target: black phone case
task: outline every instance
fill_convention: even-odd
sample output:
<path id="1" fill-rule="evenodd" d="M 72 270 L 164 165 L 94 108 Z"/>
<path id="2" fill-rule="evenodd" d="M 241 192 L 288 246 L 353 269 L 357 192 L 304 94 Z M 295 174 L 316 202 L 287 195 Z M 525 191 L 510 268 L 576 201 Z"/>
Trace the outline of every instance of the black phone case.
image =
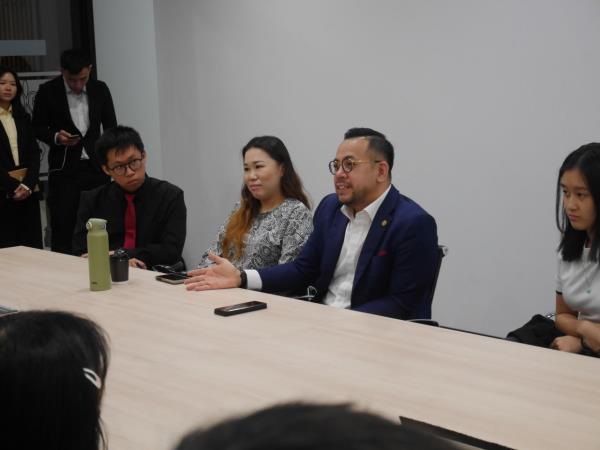
<path id="1" fill-rule="evenodd" d="M 226 310 L 237 305 L 231 305 L 224 307 L 216 308 L 214 311 L 215 315 L 226 316 L 224 317 L 241 314 L 248 312 L 265 309 L 267 308 L 267 303 L 260 303 L 247 307 L 231 310 Z"/>
<path id="2" fill-rule="evenodd" d="M 173 280 L 165 279 L 166 275 L 167 276 L 171 274 L 163 274 L 165 275 L 160 275 L 155 277 L 156 280 L 159 281 L 169 284 L 175 285 L 182 284 L 184 283 L 185 277 L 180 278 L 182 279 Z"/>

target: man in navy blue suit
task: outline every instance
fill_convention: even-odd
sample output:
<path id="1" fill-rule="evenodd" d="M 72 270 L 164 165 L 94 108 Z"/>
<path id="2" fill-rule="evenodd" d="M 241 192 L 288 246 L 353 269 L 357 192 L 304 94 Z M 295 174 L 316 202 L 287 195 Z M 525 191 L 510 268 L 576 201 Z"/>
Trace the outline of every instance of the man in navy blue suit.
<path id="1" fill-rule="evenodd" d="M 334 178 L 335 194 L 328 195 L 320 203 L 314 214 L 314 230 L 297 259 L 290 263 L 259 270 L 238 270 L 225 259 L 217 255 L 210 256 L 215 265 L 206 268 L 190 271 L 191 278 L 186 281 L 188 291 L 240 287 L 261 290 L 267 292 L 298 291 L 312 285 L 318 290 L 315 300 L 333 306 L 404 319 L 431 318 L 430 289 L 434 278 L 437 256 L 437 233 L 435 220 L 415 202 L 399 193 L 391 183 L 391 171 L 394 159 L 394 148 L 383 134 L 369 128 L 353 128 L 346 133 L 329 168 Z"/>

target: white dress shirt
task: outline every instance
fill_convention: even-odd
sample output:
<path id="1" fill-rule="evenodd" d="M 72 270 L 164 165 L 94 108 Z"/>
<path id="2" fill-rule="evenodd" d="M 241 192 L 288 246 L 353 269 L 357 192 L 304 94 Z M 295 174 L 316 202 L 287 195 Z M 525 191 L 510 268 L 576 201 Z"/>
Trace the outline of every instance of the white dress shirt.
<path id="1" fill-rule="evenodd" d="M 324 300 L 324 304 L 340 308 L 349 308 L 351 305 L 351 297 L 355 273 L 359 257 L 361 253 L 363 245 L 368 233 L 372 222 L 379 208 L 391 188 L 391 184 L 382 195 L 362 210 L 355 214 L 351 208 L 345 205 L 341 206 L 341 211 L 349 220 L 345 233 L 344 240 L 333 276 L 328 287 L 328 291 Z"/>
<path id="2" fill-rule="evenodd" d="M 63 79 L 65 86 L 70 113 L 72 119 L 75 125 L 80 132 L 82 137 L 85 136 L 89 127 L 89 105 L 88 100 L 87 87 L 84 87 L 80 95 L 74 92 Z M 85 149 L 82 149 L 81 159 L 90 159 Z"/>

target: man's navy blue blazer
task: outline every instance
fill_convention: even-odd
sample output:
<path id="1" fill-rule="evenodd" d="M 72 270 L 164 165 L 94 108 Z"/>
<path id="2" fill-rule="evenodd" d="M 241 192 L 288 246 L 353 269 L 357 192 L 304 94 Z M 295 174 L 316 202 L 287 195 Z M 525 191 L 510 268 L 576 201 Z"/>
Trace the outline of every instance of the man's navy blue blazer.
<path id="1" fill-rule="evenodd" d="M 414 201 L 400 194 L 392 185 L 372 223 L 364 243 L 357 265 L 351 298 L 351 309 L 400 319 L 431 318 L 430 289 L 434 278 L 438 257 L 436 224 L 434 219 Z M 316 301 L 322 301 L 325 297 L 336 266 L 349 219 L 341 213 L 341 204 L 335 194 L 330 194 L 321 201 L 314 214 L 314 229 L 300 254 L 293 262 L 259 270 L 264 292 L 300 291 L 311 285 L 317 288 Z"/>

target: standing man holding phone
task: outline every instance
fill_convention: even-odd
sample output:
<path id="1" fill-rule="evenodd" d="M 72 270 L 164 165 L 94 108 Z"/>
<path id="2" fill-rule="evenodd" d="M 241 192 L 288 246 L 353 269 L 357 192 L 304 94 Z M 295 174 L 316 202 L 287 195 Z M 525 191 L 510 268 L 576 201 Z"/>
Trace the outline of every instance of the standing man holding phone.
<path id="1" fill-rule="evenodd" d="M 110 91 L 105 82 L 90 79 L 92 65 L 89 56 L 79 50 L 65 50 L 61 56 L 61 76 L 42 84 L 36 96 L 33 114 L 33 124 L 37 138 L 50 146 L 48 159 L 49 171 L 49 187 L 48 204 L 50 211 L 51 241 L 51 250 L 63 253 L 72 253 L 71 244 L 81 192 L 106 184 L 111 179 L 103 172 L 94 148 L 95 143 L 103 130 L 117 126 L 116 115 Z"/>

